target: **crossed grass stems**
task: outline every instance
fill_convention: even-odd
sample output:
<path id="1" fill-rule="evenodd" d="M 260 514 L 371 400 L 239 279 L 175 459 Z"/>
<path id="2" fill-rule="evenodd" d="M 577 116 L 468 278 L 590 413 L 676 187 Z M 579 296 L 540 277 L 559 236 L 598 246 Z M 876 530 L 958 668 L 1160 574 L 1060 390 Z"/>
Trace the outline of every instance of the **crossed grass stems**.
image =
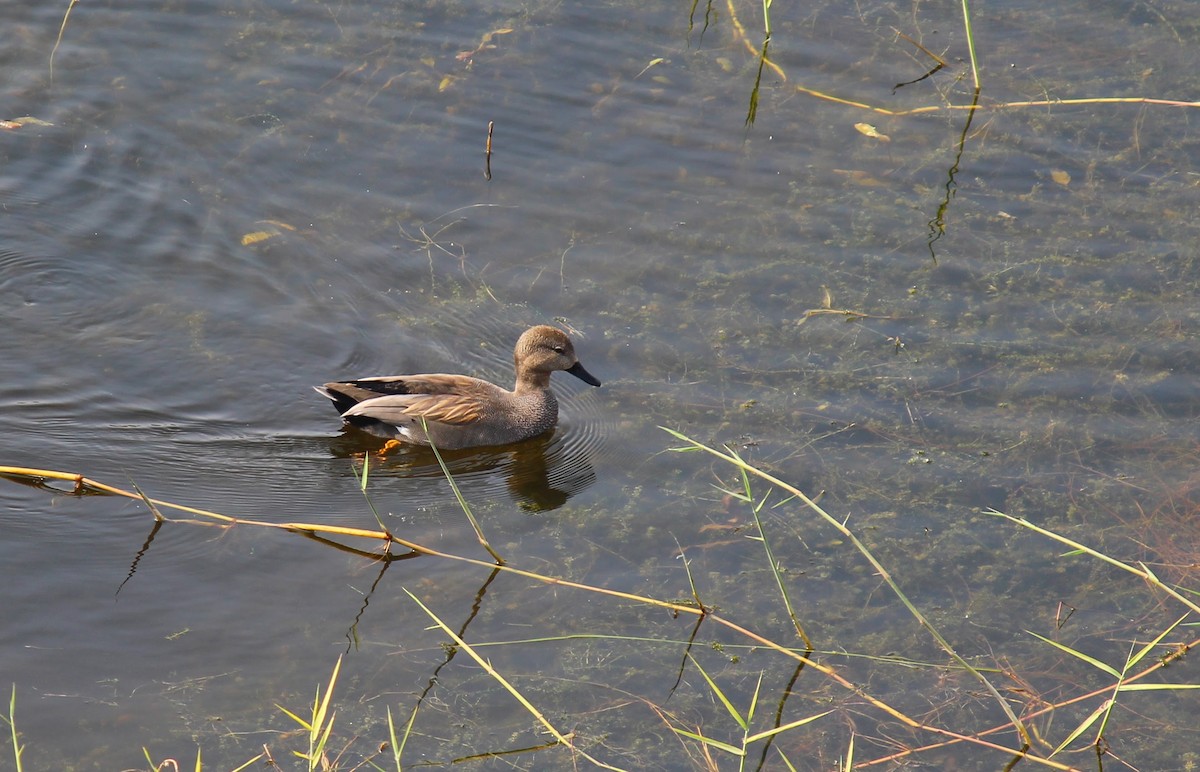
<path id="1" fill-rule="evenodd" d="M 230 527 L 237 525 L 278 529 L 337 544 L 337 538 L 385 542 L 383 554 L 340 545 L 375 560 L 391 558 L 394 546 L 422 555 L 508 573 L 557 587 L 606 596 L 696 617 L 696 631 L 704 620 L 726 629 L 756 647 L 769 650 L 797 668 L 790 687 L 802 669 L 816 670 L 839 688 L 915 732 L 929 734 L 929 742 L 870 759 L 856 760 L 853 733 L 838 766 L 844 770 L 868 768 L 964 743 L 1006 755 L 1006 770 L 1023 761 L 1062 771 L 1076 768 L 1055 758 L 1087 733 L 1100 765 L 1108 748 L 1104 736 L 1120 696 L 1136 691 L 1197 689 L 1200 684 L 1142 682 L 1150 675 L 1184 656 L 1200 639 L 1168 646 L 1162 642 L 1192 613 L 1200 615 L 1200 606 L 1186 593 L 1160 580 L 1146 564 L 1125 562 L 1023 519 L 992 510 L 986 512 L 1067 546 L 1074 555 L 1085 555 L 1130 573 L 1183 606 L 1186 613 L 1143 646 L 1132 646 L 1125 662 L 1117 668 L 1070 647 L 1031 633 L 1047 644 L 1094 667 L 1112 679 L 1109 685 L 1028 711 L 1020 719 L 985 674 L 965 660 L 907 596 L 888 571 L 844 521 L 835 518 L 801 490 L 744 460 L 733 448 L 713 448 L 673 430 L 662 428 L 681 443 L 671 451 L 710 454 L 736 470 L 742 486 L 721 491 L 748 506 L 782 603 L 801 646 L 782 644 L 722 615 L 705 603 L 682 546 L 679 551 L 693 597 L 691 601 L 671 601 L 603 588 L 514 567 L 493 549 L 440 455 L 434 451 L 459 504 L 492 561 L 448 553 L 398 537 L 387 528 L 367 493 L 370 463 L 363 463 L 358 481 L 379 526 L 379 531 L 301 522 L 277 523 L 236 517 L 150 498 L 134 485 L 134 493 L 67 472 L 0 466 L 0 475 L 48 487 L 51 480 L 70 480 L 73 494 L 100 493 L 142 500 L 159 525 L 174 522 Z M 975 678 L 1007 716 L 1008 722 L 968 734 L 918 720 L 847 679 L 839 669 L 813 657 L 814 648 L 796 611 L 760 515 L 776 489 L 789 497 L 770 506 L 799 505 L 837 530 L 861 555 L 931 638 L 955 662 L 952 668 Z M 739 769 L 745 769 L 759 751 L 764 760 L 774 740 L 838 712 L 831 709 L 781 724 L 783 695 L 772 727 L 754 732 L 764 670 L 747 706 L 740 707 L 689 652 L 684 657 L 702 676 L 714 700 L 722 705 L 741 734 L 735 741 L 719 740 L 695 726 L 684 726 L 665 711 L 651 706 L 682 742 L 688 742 L 703 767 L 720 770 L 722 756 L 735 758 Z M 306 718 L 279 705 L 308 738 L 308 749 L 292 751 L 312 770 L 382 768 L 375 761 L 386 753 L 397 771 L 403 768 L 402 755 L 424 696 L 416 704 L 400 729 L 388 708 L 389 741 L 356 765 L 344 760 L 354 738 L 335 752 L 330 747 L 336 716 L 332 699 L 341 664 L 340 656 L 323 693 L 320 689 Z M 538 752 L 561 746 L 600 769 L 620 769 L 583 749 L 573 732 L 562 730 L 480 653 L 479 646 L 468 642 L 415 594 L 403 590 L 452 642 L 452 650 L 465 652 L 539 723 L 552 739 L 547 744 L 514 752 Z M 1095 702 L 1095 708 L 1055 745 L 1033 735 L 1026 722 L 1067 706 Z M 9 726 L 16 769 L 22 772 L 23 747 L 17 727 L 15 684 L 7 715 L 0 717 Z M 179 769 L 175 759 L 155 762 L 145 753 L 152 770 Z M 238 770 L 262 760 L 275 763 L 266 745 L 261 752 Z M 790 770 L 800 768 L 775 746 L 776 755 Z M 755 479 L 770 486 L 760 498 L 753 489 Z M 188 514 L 191 518 L 166 518 L 163 509 Z M 1016 747 L 993 738 L 1003 734 L 1016 740 Z M 194 769 L 203 769 L 198 750 Z"/>

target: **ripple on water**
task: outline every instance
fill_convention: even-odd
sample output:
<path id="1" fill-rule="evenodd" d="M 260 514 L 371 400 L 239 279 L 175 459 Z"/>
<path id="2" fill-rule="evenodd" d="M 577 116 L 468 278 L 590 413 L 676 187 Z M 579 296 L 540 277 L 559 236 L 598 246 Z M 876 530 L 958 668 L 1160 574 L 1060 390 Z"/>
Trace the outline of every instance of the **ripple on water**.
<path id="1" fill-rule="evenodd" d="M 482 501 L 506 496 L 523 508 L 539 512 L 559 507 L 595 481 L 594 462 L 605 455 L 612 423 L 605 418 L 598 390 L 562 373 L 550 379 L 561 406 L 558 427 L 550 434 L 511 446 L 442 452 L 448 468 L 469 501 Z M 517 338 L 529 326 L 540 323 L 556 324 L 571 333 L 583 361 L 603 382 L 604 374 L 587 361 L 589 346 L 578 330 L 525 308 L 493 306 L 458 308 L 438 318 L 423 317 L 420 322 L 420 352 L 408 351 L 397 357 L 408 364 L 394 374 L 418 371 L 454 371 L 474 375 L 509 387 L 513 378 L 512 349 Z M 445 505 L 448 495 L 436 457 L 426 448 L 402 447 L 372 464 L 372 476 L 407 480 L 410 488 L 404 491 L 405 504 L 420 508 Z M 329 444 L 334 456 L 345 457 L 378 449 L 382 441 L 347 428 Z"/>
<path id="2" fill-rule="evenodd" d="M 87 272 L 76 262 L 60 257 L 26 254 L 0 248 L 0 301 L 8 310 L 6 314 L 19 313 L 20 306 L 31 306 L 76 298 L 86 289 L 91 280 Z"/>
<path id="3" fill-rule="evenodd" d="M 187 253 L 186 244 L 202 227 L 192 206 L 170 189 L 180 182 L 167 161 L 172 150 L 133 131 L 129 134 L 78 138 L 62 133 L 30 145 L 8 162 L 0 179 L 0 200 L 6 215 L 0 223 L 0 285 L 0 316 L 42 325 L 50 318 L 58 326 L 84 330 L 95 324 L 118 320 L 136 308 L 139 287 L 149 287 L 153 278 L 178 271 L 173 258 Z M 168 294 L 159 287 L 153 293 L 160 298 Z"/>

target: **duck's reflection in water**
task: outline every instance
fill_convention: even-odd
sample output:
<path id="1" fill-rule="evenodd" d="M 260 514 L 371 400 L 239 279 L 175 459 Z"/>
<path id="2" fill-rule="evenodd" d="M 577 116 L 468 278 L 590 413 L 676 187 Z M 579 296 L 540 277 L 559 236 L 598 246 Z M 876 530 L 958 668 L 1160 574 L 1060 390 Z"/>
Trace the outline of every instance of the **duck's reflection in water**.
<path id="1" fill-rule="evenodd" d="M 559 428 L 522 442 L 500 446 L 440 451 L 447 468 L 468 500 L 495 495 L 502 481 L 506 492 L 518 506 L 533 513 L 555 510 L 596 481 L 591 459 L 596 448 L 572 440 L 572 434 Z M 371 460 L 371 477 L 440 478 L 445 477 L 433 451 L 425 446 L 404 445 L 381 454 L 383 440 L 349 426 L 331 444 L 331 452 L 338 457 L 368 456 Z"/>

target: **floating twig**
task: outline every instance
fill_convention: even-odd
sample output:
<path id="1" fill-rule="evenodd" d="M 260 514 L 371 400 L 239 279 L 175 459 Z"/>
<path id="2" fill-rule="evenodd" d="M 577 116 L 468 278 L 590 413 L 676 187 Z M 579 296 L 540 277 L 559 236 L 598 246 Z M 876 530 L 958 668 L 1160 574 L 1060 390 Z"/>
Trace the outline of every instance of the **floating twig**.
<path id="1" fill-rule="evenodd" d="M 485 148 L 485 179 L 489 181 L 493 178 L 490 166 L 490 162 L 492 151 L 492 144 L 494 125 L 494 121 L 488 121 L 487 134 Z"/>

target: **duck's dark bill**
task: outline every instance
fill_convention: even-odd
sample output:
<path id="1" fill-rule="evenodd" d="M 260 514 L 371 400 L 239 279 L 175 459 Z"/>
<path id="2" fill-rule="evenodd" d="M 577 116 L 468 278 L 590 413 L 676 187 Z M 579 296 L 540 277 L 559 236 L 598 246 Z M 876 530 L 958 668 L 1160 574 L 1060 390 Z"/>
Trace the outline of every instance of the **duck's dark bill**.
<path id="1" fill-rule="evenodd" d="M 578 362 L 566 371 L 566 372 L 578 378 L 588 384 L 597 387 L 601 386 L 601 382 L 593 376 L 585 369 L 581 363 Z"/>

